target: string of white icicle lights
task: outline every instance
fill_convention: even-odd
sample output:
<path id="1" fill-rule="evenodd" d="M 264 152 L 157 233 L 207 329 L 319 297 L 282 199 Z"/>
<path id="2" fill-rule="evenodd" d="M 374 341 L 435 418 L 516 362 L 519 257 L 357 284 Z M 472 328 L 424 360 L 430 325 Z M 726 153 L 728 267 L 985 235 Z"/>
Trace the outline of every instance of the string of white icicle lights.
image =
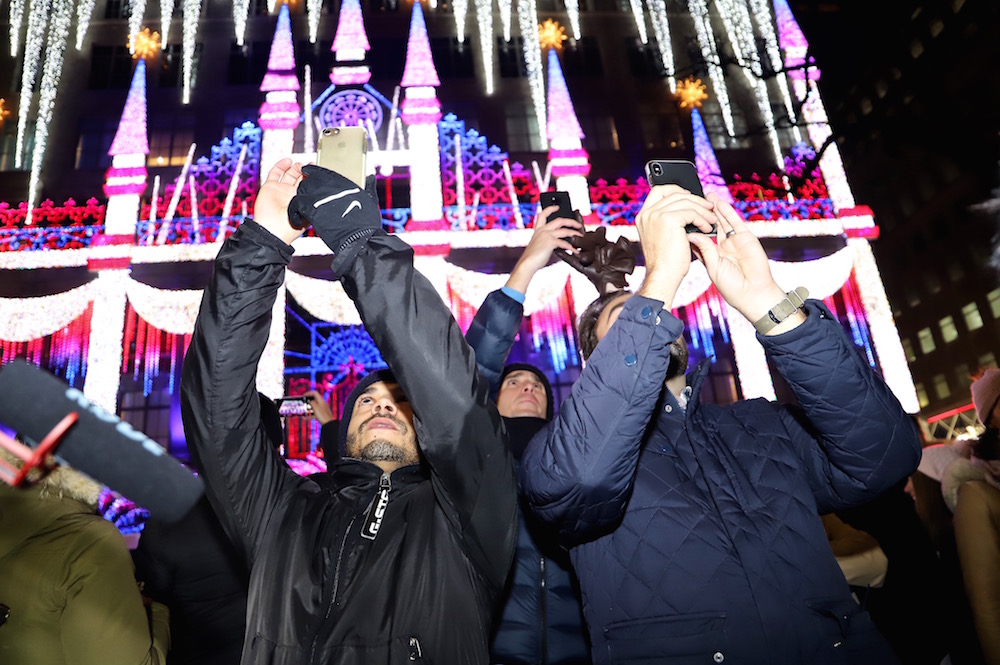
<path id="1" fill-rule="evenodd" d="M 479 33 L 479 38 L 482 54 L 482 72 L 485 84 L 485 91 L 487 95 L 492 95 L 494 91 L 494 71 L 493 60 L 494 48 L 493 39 L 494 35 L 493 22 L 493 0 L 475 0 L 476 17 Z"/>
<path id="2" fill-rule="evenodd" d="M 53 7 L 45 53 L 42 78 L 40 86 L 31 169 L 29 179 L 28 207 L 25 222 L 29 226 L 32 222 L 32 211 L 37 199 L 40 174 L 52 120 L 54 104 L 61 78 L 63 61 L 69 34 L 70 23 L 73 15 L 73 0 L 53 0 Z"/>
<path id="3" fill-rule="evenodd" d="M 707 67 L 715 96 L 721 108 L 724 124 L 730 137 L 735 137 L 735 130 L 730 101 L 726 86 L 724 73 L 719 63 L 720 59 L 712 30 L 710 18 L 705 0 L 689 0 L 689 8 L 693 19 L 700 48 Z"/>
<path id="4" fill-rule="evenodd" d="M 182 46 L 183 80 L 182 103 L 186 105 L 190 102 L 191 93 L 194 82 L 194 58 L 196 46 L 196 36 L 202 8 L 201 0 L 183 0 L 183 31 Z"/>
<path id="5" fill-rule="evenodd" d="M 18 100 L 18 125 L 15 150 L 15 168 L 23 168 L 25 139 L 27 131 L 28 120 L 37 74 L 52 0 L 30 0 L 28 20 L 22 69 L 20 94 Z"/>
<path id="6" fill-rule="evenodd" d="M 546 134 L 547 121 L 546 100 L 544 82 L 544 72 L 542 63 L 537 16 L 537 9 L 535 0 L 517 0 L 517 10 L 518 22 L 523 44 L 523 51 L 529 82 L 531 96 L 535 112 L 539 135 L 543 149 L 547 149 L 548 145 Z"/>

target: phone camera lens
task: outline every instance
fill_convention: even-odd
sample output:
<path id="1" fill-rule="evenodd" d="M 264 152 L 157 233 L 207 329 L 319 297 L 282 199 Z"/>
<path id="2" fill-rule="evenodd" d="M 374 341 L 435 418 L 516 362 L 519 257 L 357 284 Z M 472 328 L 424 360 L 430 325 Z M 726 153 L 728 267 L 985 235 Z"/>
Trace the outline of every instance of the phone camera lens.
<path id="1" fill-rule="evenodd" d="M 651 169 L 653 174 L 656 175 L 661 175 L 662 173 L 662 168 L 660 164 L 653 164 Z"/>

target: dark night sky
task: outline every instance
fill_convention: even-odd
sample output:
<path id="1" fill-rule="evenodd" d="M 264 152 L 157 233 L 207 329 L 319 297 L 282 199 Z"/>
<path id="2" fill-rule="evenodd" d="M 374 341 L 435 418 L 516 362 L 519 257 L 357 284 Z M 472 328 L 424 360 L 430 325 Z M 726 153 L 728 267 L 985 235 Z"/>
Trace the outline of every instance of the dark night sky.
<path id="1" fill-rule="evenodd" d="M 968 0 L 955 17 L 952 0 L 925 0 L 921 2 L 898 2 L 887 0 L 868 2 L 792 2 L 792 7 L 822 70 L 821 89 L 835 132 L 847 141 L 878 141 L 889 155 L 907 146 L 920 146 L 932 159 L 936 155 L 948 156 L 964 169 L 979 173 L 986 192 L 996 186 L 997 163 L 1000 158 L 1000 34 L 1000 2 Z M 873 85 L 880 79 L 890 84 L 890 92 L 882 102 L 883 113 L 875 112 L 866 117 L 858 112 L 858 101 L 863 95 L 879 102 Z M 937 18 L 943 19 L 944 28 L 933 38 L 927 26 Z M 910 54 L 914 38 L 925 48 L 918 58 Z"/>

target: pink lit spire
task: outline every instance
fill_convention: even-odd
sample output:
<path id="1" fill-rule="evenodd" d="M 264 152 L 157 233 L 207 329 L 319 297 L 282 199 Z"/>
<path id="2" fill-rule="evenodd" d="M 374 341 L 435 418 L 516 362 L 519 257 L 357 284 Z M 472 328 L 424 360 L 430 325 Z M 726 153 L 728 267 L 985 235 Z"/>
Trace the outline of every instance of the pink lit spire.
<path id="1" fill-rule="evenodd" d="M 135 70 L 121 118 L 117 131 L 109 151 L 110 156 L 139 154 L 148 155 L 146 90 L 146 64 L 144 59 L 139 59 Z"/>
<path id="2" fill-rule="evenodd" d="M 698 175 L 706 194 L 713 192 L 729 203 L 733 203 L 733 198 L 721 174 L 721 169 L 698 109 L 692 109 L 691 118 L 694 139 L 695 159 Z"/>
<path id="3" fill-rule="evenodd" d="M 773 0 L 778 31 L 779 46 L 785 53 L 785 68 L 788 72 L 788 76 L 793 79 L 804 80 L 806 72 L 804 67 L 808 53 L 809 45 L 796 20 L 786 0 Z M 809 73 L 809 78 L 815 79 L 819 78 L 819 69 L 810 66 Z M 813 60 L 810 56 L 808 64 L 813 65 Z"/>
<path id="4" fill-rule="evenodd" d="M 547 137 L 551 141 L 562 139 L 583 139 L 584 135 L 578 121 L 561 68 L 556 49 L 549 49 L 548 60 Z"/>
<path id="5" fill-rule="evenodd" d="M 338 61 L 351 61 L 362 60 L 365 52 L 371 49 L 364 25 L 362 11 L 359 0 L 343 0 L 340 10 L 337 29 L 331 50 L 336 53 Z"/>
<path id="6" fill-rule="evenodd" d="M 146 68 L 144 59 L 140 59 L 136 67 L 116 134 L 108 153 L 112 158 L 112 165 L 106 173 L 104 192 L 110 198 L 118 196 L 137 196 L 142 194 L 146 187 L 147 173 L 145 166 L 146 156 L 149 152 L 147 135 Z"/>
<path id="7" fill-rule="evenodd" d="M 290 130 L 298 127 L 301 111 L 296 94 L 300 87 L 295 71 L 295 63 L 289 15 L 287 4 L 282 3 L 269 57 L 267 72 L 259 90 L 266 93 L 264 102 L 259 109 L 259 124 L 263 130 Z"/>
<path id="8" fill-rule="evenodd" d="M 331 71 L 330 80 L 335 85 L 363 85 L 371 79 L 371 73 L 367 65 L 363 63 L 370 45 L 364 26 L 362 11 L 359 0 L 343 0 L 341 6 L 336 34 L 331 48 L 337 63 L 353 63 L 348 65 L 336 64 Z"/>
<path id="9" fill-rule="evenodd" d="M 260 88 L 261 92 L 282 91 L 298 91 L 300 87 L 295 72 L 295 63 L 288 5 L 282 3 L 269 56 L 267 71 Z"/>
<path id="10" fill-rule="evenodd" d="M 574 109 L 555 49 L 550 49 L 548 55 L 547 136 L 549 140 L 549 151 L 548 155 L 552 174 L 558 178 L 569 176 L 587 176 L 590 171 L 589 154 L 583 149 L 581 141 L 584 136 Z"/>
<path id="11" fill-rule="evenodd" d="M 437 87 L 441 85 L 432 57 L 424 18 L 420 2 L 416 1 L 413 7 L 404 71 L 401 82 L 401 87 Z"/>

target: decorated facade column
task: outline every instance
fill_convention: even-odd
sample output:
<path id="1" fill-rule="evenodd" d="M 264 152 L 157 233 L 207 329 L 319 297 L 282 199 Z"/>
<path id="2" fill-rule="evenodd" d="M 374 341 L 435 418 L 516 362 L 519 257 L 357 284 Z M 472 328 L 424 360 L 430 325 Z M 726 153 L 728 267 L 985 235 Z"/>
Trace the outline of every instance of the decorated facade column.
<path id="1" fill-rule="evenodd" d="M 407 128 L 410 158 L 410 180 L 411 218 L 415 228 L 430 229 L 447 228 L 447 224 L 443 218 L 443 199 L 440 167 L 438 123 L 441 117 L 440 105 L 435 89 L 440 83 L 431 53 L 420 1 L 414 3 L 401 86 L 406 91 L 401 106 L 401 117 Z"/>
<path id="2" fill-rule="evenodd" d="M 300 87 L 295 70 L 295 62 L 288 6 L 282 4 L 269 56 L 267 71 L 259 90 L 265 93 L 265 101 L 259 109 L 259 124 L 263 131 L 260 162 L 260 172 L 262 180 L 274 164 L 282 158 L 292 155 L 294 146 L 294 132 L 298 125 L 301 109 L 297 99 L 297 93 Z"/>
<path id="3" fill-rule="evenodd" d="M 549 48 L 548 57 L 547 137 L 549 141 L 549 160 L 552 175 L 556 178 L 556 189 L 568 192 L 574 208 L 584 216 L 589 216 L 592 212 L 587 176 L 591 168 L 588 153 L 583 149 L 581 140 L 584 136 L 575 112 L 561 68 L 555 48 Z"/>
<path id="4" fill-rule="evenodd" d="M 367 51 L 371 48 L 364 25 L 362 11 L 359 0 L 342 0 L 336 32 L 331 49 L 335 56 L 336 63 L 332 69 L 330 76 L 330 82 L 337 86 L 348 85 L 363 85 L 371 79 L 371 72 L 365 61 Z"/>
<path id="5" fill-rule="evenodd" d="M 141 197 L 147 186 L 146 160 L 148 153 L 146 90 L 146 67 L 144 59 L 138 59 L 120 122 L 109 152 L 113 165 L 107 170 L 104 191 L 108 198 L 104 233 L 95 239 L 93 253 L 88 259 L 88 269 L 99 273 L 95 285 L 84 394 L 94 403 L 112 413 L 117 413 L 117 399 L 120 385 L 126 305 L 126 289 L 129 279 L 131 251 L 134 244 Z"/>
<path id="6" fill-rule="evenodd" d="M 112 165 L 106 173 L 104 192 L 108 199 L 104 233 L 108 236 L 134 236 L 139 213 L 140 199 L 147 186 L 146 160 L 148 153 L 146 91 L 146 62 L 139 58 L 135 70 L 119 125 L 108 154 L 112 157 Z"/>

